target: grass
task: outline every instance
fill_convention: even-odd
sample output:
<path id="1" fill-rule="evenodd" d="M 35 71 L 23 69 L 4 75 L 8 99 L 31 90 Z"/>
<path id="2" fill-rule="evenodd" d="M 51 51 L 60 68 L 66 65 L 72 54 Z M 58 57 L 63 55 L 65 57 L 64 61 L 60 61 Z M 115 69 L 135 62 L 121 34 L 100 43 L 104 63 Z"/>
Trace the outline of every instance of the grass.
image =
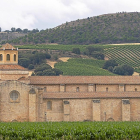
<path id="1" fill-rule="evenodd" d="M 63 70 L 63 75 L 85 75 L 89 76 L 96 75 L 116 75 L 106 70 L 102 69 L 102 65 L 103 66 L 105 62 L 104 60 L 100 60 L 88 59 L 74 58 L 76 59 L 69 59 L 68 62 L 60 62 L 56 64 L 55 63 L 55 68 L 57 68 L 61 70 L 62 72 Z"/>

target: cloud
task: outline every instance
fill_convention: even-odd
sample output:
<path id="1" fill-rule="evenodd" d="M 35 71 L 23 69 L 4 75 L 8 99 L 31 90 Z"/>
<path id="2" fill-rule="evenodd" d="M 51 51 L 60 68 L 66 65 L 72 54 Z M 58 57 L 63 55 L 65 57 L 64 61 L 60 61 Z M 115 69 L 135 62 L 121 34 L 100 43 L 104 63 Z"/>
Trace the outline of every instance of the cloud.
<path id="1" fill-rule="evenodd" d="M 130 12 L 135 11 L 139 11 L 140 0 L 132 0 L 134 1 L 126 0 L 97 0 L 99 1 L 91 0 L 40 0 L 0 0 L 0 6 L 1 4 L 0 13 L 0 27 L 2 27 L 2 30 L 11 29 L 11 27 L 20 28 L 24 29 L 25 28 L 32 29 L 36 28 L 41 29 L 51 28 L 59 25 L 66 22 L 67 21 L 73 21 L 73 20 L 85 18 L 99 15 L 103 14 L 120 12 L 125 11 Z"/>

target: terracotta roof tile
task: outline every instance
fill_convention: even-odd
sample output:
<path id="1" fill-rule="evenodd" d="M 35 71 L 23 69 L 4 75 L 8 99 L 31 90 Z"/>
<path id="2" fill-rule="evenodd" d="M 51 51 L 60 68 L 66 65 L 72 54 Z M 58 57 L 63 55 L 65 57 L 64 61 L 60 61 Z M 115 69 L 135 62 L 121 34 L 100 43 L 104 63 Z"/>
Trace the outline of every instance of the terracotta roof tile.
<path id="1" fill-rule="evenodd" d="M 99 98 L 97 99 L 102 98 L 140 98 L 140 92 L 134 92 L 136 93 L 132 92 L 107 92 L 109 93 L 104 92 L 88 93 L 76 93 L 78 92 L 72 93 L 63 92 L 65 93 L 58 92 L 60 93 L 44 93 L 43 96 L 44 99 L 77 99 L 92 98 L 97 98 L 95 99 Z"/>
<path id="2" fill-rule="evenodd" d="M 13 64 L 14 65 L 10 64 L 12 65 L 8 64 L 7 65 L 5 64 L 6 65 L 2 64 L 2 66 L 0 63 L 0 70 L 27 70 L 25 68 L 19 65 Z"/>
<path id="3" fill-rule="evenodd" d="M 30 84 L 34 84 L 38 85 L 43 84 L 140 84 L 140 76 L 31 76 L 30 79 Z"/>
<path id="4" fill-rule="evenodd" d="M 14 49 L 13 50 L 17 49 L 11 45 L 7 43 L 0 48 L 0 49 L 4 50 L 2 49 L 9 50 L 10 48 L 10 50 Z"/>

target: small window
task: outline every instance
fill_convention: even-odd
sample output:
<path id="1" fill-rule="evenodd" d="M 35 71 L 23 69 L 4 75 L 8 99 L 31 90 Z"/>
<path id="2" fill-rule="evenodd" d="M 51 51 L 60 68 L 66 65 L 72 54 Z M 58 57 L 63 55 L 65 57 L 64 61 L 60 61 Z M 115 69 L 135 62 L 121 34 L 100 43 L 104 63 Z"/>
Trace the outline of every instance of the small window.
<path id="1" fill-rule="evenodd" d="M 14 61 L 16 61 L 16 54 L 14 54 Z"/>
<path id="2" fill-rule="evenodd" d="M 3 55 L 1 53 L 0 55 L 0 61 L 4 60 L 3 59 Z"/>
<path id="3" fill-rule="evenodd" d="M 10 54 L 7 54 L 7 61 L 10 61 Z"/>
<path id="4" fill-rule="evenodd" d="M 52 110 L 52 101 L 47 101 L 47 110 Z"/>
<path id="5" fill-rule="evenodd" d="M 137 91 L 137 88 L 135 88 L 135 91 Z"/>
<path id="6" fill-rule="evenodd" d="M 108 92 L 108 86 L 106 89 L 106 92 Z"/>
<path id="7" fill-rule="evenodd" d="M 47 91 L 45 86 L 44 88 L 44 92 L 46 92 Z"/>
<path id="8" fill-rule="evenodd" d="M 10 97 L 11 101 L 17 101 L 19 98 L 19 93 L 18 92 L 14 90 L 15 91 L 10 92 Z"/>
<path id="9" fill-rule="evenodd" d="M 76 92 L 79 92 L 79 87 L 77 87 L 76 90 Z"/>

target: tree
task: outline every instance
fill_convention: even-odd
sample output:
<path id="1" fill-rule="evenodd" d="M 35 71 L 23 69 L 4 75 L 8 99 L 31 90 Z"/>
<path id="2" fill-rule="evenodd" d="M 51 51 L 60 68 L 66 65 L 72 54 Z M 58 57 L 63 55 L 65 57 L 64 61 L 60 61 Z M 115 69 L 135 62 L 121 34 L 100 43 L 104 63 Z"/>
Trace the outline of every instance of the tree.
<path id="1" fill-rule="evenodd" d="M 16 32 L 22 32 L 22 29 L 18 28 L 17 27 Z"/>
<path id="2" fill-rule="evenodd" d="M 93 52 L 91 56 L 95 58 L 100 60 L 104 60 L 104 54 L 100 52 L 94 52 L 94 54 Z"/>
<path id="3" fill-rule="evenodd" d="M 16 30 L 16 28 L 12 27 L 11 30 L 13 32 L 17 31 Z"/>
<path id="4" fill-rule="evenodd" d="M 79 54 L 80 54 L 80 49 L 78 48 L 73 48 L 72 53 Z"/>
<path id="5" fill-rule="evenodd" d="M 118 64 L 115 60 L 110 59 L 112 60 L 107 60 L 104 64 L 103 69 L 108 69 L 108 67 L 112 66 L 114 69 L 114 67 L 119 65 Z"/>
<path id="6" fill-rule="evenodd" d="M 23 29 L 23 33 L 28 33 L 28 29 Z"/>
<path id="7" fill-rule="evenodd" d="M 19 58 L 18 62 L 19 61 L 18 63 L 20 63 L 18 64 L 26 68 L 28 68 L 29 64 L 30 64 L 30 60 L 27 58 Z"/>
<path id="8" fill-rule="evenodd" d="M 54 71 L 56 76 L 62 75 L 64 73 L 62 71 L 56 68 L 51 69 Z"/>
<path id="9" fill-rule="evenodd" d="M 113 73 L 121 75 L 132 75 L 134 71 L 134 70 L 131 66 L 125 65 L 121 65 L 119 66 L 115 66 L 113 70 Z"/>

